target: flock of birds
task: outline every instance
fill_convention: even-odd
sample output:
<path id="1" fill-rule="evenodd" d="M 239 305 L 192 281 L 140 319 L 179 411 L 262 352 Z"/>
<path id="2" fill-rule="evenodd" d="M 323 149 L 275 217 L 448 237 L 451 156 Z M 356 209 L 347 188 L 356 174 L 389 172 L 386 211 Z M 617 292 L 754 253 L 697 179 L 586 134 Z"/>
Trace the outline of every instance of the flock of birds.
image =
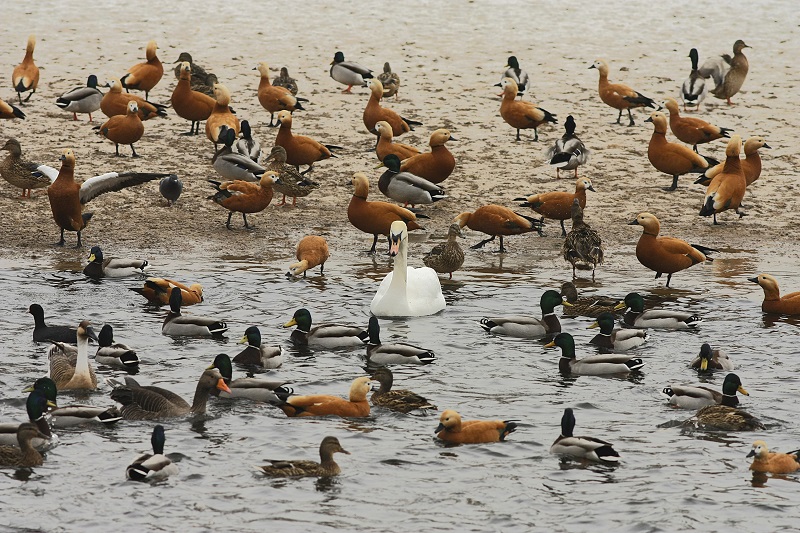
<path id="1" fill-rule="evenodd" d="M 369 179 L 363 172 L 353 174 L 354 192 L 346 212 L 353 227 L 373 236 L 372 254 L 381 235 L 387 236 L 394 266 L 375 292 L 368 327 L 333 324 L 313 325 L 309 310 L 299 309 L 285 327 L 296 326 L 290 341 L 299 345 L 364 346 L 372 375 L 356 377 L 346 398 L 327 395 L 297 395 L 284 381 L 255 378 L 232 378 L 233 365 L 271 369 L 282 365 L 282 350 L 264 343 L 256 326 L 247 327 L 242 342 L 247 347 L 232 359 L 221 353 L 200 376 L 192 403 L 165 389 L 141 384 L 128 375 L 123 382 L 108 379 L 117 408 L 57 405 L 57 391 L 97 389 L 97 379 L 89 357 L 89 340 L 99 342 L 95 362 L 124 369 L 139 365 L 135 350 L 114 341 L 112 328 L 106 324 L 98 337 L 85 320 L 76 328 L 46 325 L 42 307 L 33 303 L 29 309 L 35 320 L 34 342 L 49 342 L 50 376 L 38 379 L 28 392 L 28 423 L 0 425 L 0 464 L 27 467 L 43 464 L 41 452 L 58 441 L 51 427 L 91 422 L 111 424 L 121 420 L 157 420 L 205 412 L 210 395 L 270 402 L 290 417 L 327 416 L 362 417 L 370 415 L 370 403 L 403 412 L 436 408 L 425 398 L 406 390 L 394 389 L 390 364 L 427 364 L 436 359 L 433 351 L 403 343 L 381 344 L 378 317 L 427 316 L 446 308 L 438 273 L 451 275 L 463 265 L 464 253 L 457 241 L 464 226 L 489 236 L 472 248 L 479 248 L 499 236 L 500 252 L 505 252 L 504 237 L 542 230 L 544 219 L 558 220 L 564 237 L 563 256 L 574 268 L 595 270 L 605 255 L 600 237 L 583 219 L 592 181 L 578 176 L 578 168 L 588 162 L 591 152 L 575 134 L 575 117 L 565 119 L 565 134 L 552 145 L 547 156 L 558 172 L 574 170 L 575 192 L 553 191 L 515 199 L 542 218 L 519 214 L 505 206 L 491 204 L 457 215 L 448 229 L 448 239 L 425 255 L 423 268 L 408 267 L 408 232 L 419 228 L 424 214 L 413 206 L 430 204 L 448 197 L 441 184 L 452 174 L 457 161 L 445 144 L 456 140 L 446 128 L 432 132 L 429 153 L 393 140 L 421 124 L 380 105 L 383 98 L 398 95 L 400 79 L 387 62 L 379 75 L 335 52 L 329 76 L 343 85 L 370 89 L 362 121 L 376 137 L 375 152 L 385 170 L 377 185 L 383 195 L 406 206 L 369 199 Z M 229 211 L 227 228 L 234 213 L 241 213 L 245 228 L 251 228 L 245 215 L 265 210 L 276 191 L 297 201 L 321 186 L 307 177 L 315 163 L 333 157 L 340 148 L 292 133 L 293 111 L 305 110 L 296 83 L 286 68 L 272 81 L 267 63 L 259 63 L 258 100 L 279 132 L 266 160 L 248 122 L 236 116 L 228 89 L 184 52 L 174 71 L 177 81 L 169 107 L 191 125 L 186 135 L 198 135 L 201 121 L 215 152 L 210 164 L 224 181 L 209 180 L 215 191 L 209 198 Z M 644 297 L 632 292 L 621 302 L 579 298 L 570 282 L 559 291 L 547 290 L 540 297 L 541 318 L 525 316 L 485 317 L 479 324 L 492 335 L 550 339 L 549 345 L 561 349 L 560 371 L 573 375 L 622 375 L 640 370 L 645 361 L 623 354 L 647 342 L 647 329 L 695 329 L 701 318 L 690 313 L 646 308 Z M 763 137 L 750 137 L 744 144 L 745 159 L 741 161 L 742 137 L 700 119 L 680 116 L 678 101 L 667 98 L 668 119 L 658 103 L 625 85 L 608 81 L 609 63 L 599 59 L 590 66 L 599 71 L 599 98 L 634 124 L 631 108 L 654 107 L 648 157 L 654 168 L 673 177 L 669 190 L 676 190 L 679 176 L 695 172 L 708 187 L 700 215 L 713 216 L 730 209 L 739 214 L 746 188 L 761 176 L 760 148 L 769 148 Z M 45 188 L 64 245 L 64 231 L 77 232 L 77 245 L 92 214 L 82 206 L 101 194 L 160 179 L 160 190 L 170 204 L 179 200 L 183 184 L 175 173 L 113 172 L 75 182 L 75 151 L 64 149 L 59 170 L 23 159 L 20 143 L 12 138 L 2 148 L 10 153 L 0 165 L 0 174 L 30 197 L 32 189 Z M 101 92 L 96 76 L 58 98 L 55 104 L 75 116 L 100 110 L 110 118 L 96 129 L 116 147 L 128 145 L 134 157 L 147 120 L 165 116 L 169 106 L 149 102 L 149 93 L 164 76 L 154 40 L 146 46 L 146 62 L 135 65 Z M 747 395 L 737 374 L 728 373 L 720 392 L 706 387 L 673 385 L 663 390 L 672 406 L 699 410 L 690 424 L 729 431 L 763 429 L 759 420 L 738 407 L 737 391 Z M 135 290 L 153 304 L 170 306 L 161 333 L 176 336 L 220 336 L 229 328 L 223 319 L 182 313 L 183 307 L 203 302 L 202 285 L 149 277 Z M 691 50 L 692 71 L 679 92 L 684 105 L 698 111 L 708 92 L 730 104 L 748 75 L 745 42 L 735 42 L 732 55 L 711 59 L 699 67 L 697 50 Z M 641 213 L 631 222 L 644 228 L 635 252 L 642 265 L 671 281 L 672 274 L 708 260 L 713 249 L 660 235 L 660 221 L 651 213 Z M 521 140 L 521 130 L 533 129 L 537 141 L 539 125 L 556 122 L 556 115 L 519 97 L 530 88 L 531 79 L 513 55 L 501 77 L 500 115 Z M 436 433 L 443 442 L 460 444 L 502 441 L 518 427 L 513 420 L 462 420 L 458 412 L 443 410 Z M 573 435 L 576 416 L 567 408 L 561 420 L 561 434 L 552 445 L 551 453 L 610 463 L 620 460 L 611 442 Z M 260 468 L 268 476 L 328 476 L 341 472 L 332 455 L 346 452 L 335 437 L 324 437 L 319 450 L 321 461 L 276 461 Z M 178 470 L 164 454 L 165 428 L 157 424 L 152 431 L 152 453 L 139 456 L 126 468 L 129 479 L 164 478 Z M 593 316 L 600 333 L 591 341 L 602 353 L 577 359 L 574 338 L 562 330 L 554 309 L 561 305 L 576 315 Z M 95 245 L 83 273 L 96 279 L 144 273 L 147 261 L 109 258 Z M 300 241 L 287 276 L 298 276 L 319 265 L 321 276 L 330 251 L 324 238 L 311 234 Z M 777 280 L 766 273 L 750 279 L 764 288 L 764 312 L 800 315 L 800 292 L 780 297 Z M 35 37 L 29 37 L 24 61 L 13 70 L 12 82 L 21 106 L 36 93 L 40 73 L 33 60 Z M 798 452 L 775 454 L 761 441 L 755 441 L 752 470 L 781 473 L 800 469 Z M 734 369 L 729 357 L 705 344 L 691 365 L 703 372 Z M 698 145 L 729 137 L 724 163 L 697 153 Z M 0 99 L 0 119 L 25 119 L 24 111 Z M 668 126 L 684 145 L 666 140 Z M 614 313 L 626 308 L 619 329 Z M 368 397 L 373 379 L 381 388 Z M 132 90 L 144 91 L 144 98 L 128 93 Z"/>

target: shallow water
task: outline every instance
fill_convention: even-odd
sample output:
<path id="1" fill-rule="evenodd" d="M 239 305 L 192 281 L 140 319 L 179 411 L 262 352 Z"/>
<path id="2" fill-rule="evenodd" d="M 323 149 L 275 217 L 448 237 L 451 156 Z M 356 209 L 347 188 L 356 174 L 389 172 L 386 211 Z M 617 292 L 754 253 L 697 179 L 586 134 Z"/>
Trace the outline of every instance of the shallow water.
<path id="1" fill-rule="evenodd" d="M 124 468 L 136 454 L 148 448 L 152 422 L 121 422 L 114 427 L 60 430 L 61 445 L 47 453 L 45 465 L 29 473 L 4 469 L 0 494 L 7 526 L 58 529 L 108 530 L 108 508 L 121 530 L 196 530 L 223 528 L 235 531 L 269 528 L 288 531 L 378 530 L 401 531 L 547 529 L 640 531 L 733 528 L 742 521 L 763 524 L 763 531 L 795 527 L 796 478 L 769 479 L 764 488 L 754 488 L 745 456 L 757 436 L 781 451 L 797 448 L 794 401 L 798 387 L 796 354 L 797 319 L 765 320 L 759 308 L 761 290 L 744 279 L 759 263 L 744 251 L 677 275 L 672 290 L 652 290 L 667 308 L 687 308 L 706 317 L 698 332 L 651 331 L 650 341 L 636 353 L 647 361 L 642 373 L 625 379 L 591 377 L 563 378 L 557 370 L 558 352 L 536 341 L 501 338 L 484 333 L 476 323 L 482 315 L 540 312 L 528 306 L 547 288 L 557 288 L 566 276 L 553 277 L 530 254 L 469 253 L 465 269 L 444 285 L 448 308 L 437 316 L 382 322 L 382 341 L 404 340 L 435 350 L 438 361 L 423 367 L 394 367 L 396 387 L 418 391 L 442 409 L 455 408 L 466 418 L 518 419 L 520 428 L 505 443 L 444 448 L 433 439 L 439 413 L 403 415 L 376 408 L 367 420 L 291 419 L 266 404 L 211 400 L 207 416 L 166 421 L 166 451 L 179 456 L 180 475 L 154 487 L 124 480 Z M 281 369 L 268 373 L 291 381 L 298 393 L 345 394 L 351 380 L 364 372 L 364 349 L 302 352 L 288 345 L 289 331 L 280 327 L 298 307 L 307 306 L 316 320 L 366 324 L 370 299 L 390 264 L 385 256 L 337 259 L 326 264 L 326 275 L 292 281 L 285 279 L 286 259 L 233 257 L 179 264 L 158 257 L 150 274 L 203 282 L 207 301 L 187 309 L 189 313 L 224 316 L 231 328 L 227 340 L 175 339 L 159 334 L 165 311 L 149 306 L 128 288 L 142 283 L 132 278 L 94 282 L 83 277 L 77 251 L 74 262 L 44 258 L 21 264 L 4 259 L 0 264 L 0 311 L 6 320 L 0 338 L 3 389 L 0 419 L 24 417 L 24 386 L 47 371 L 46 346 L 31 343 L 32 318 L 25 311 L 31 302 L 43 304 L 49 324 L 76 324 L 82 319 L 113 324 L 117 340 L 135 346 L 143 362 L 137 378 L 143 383 L 163 385 L 190 399 L 199 375 L 218 352 L 238 353 L 237 341 L 248 325 L 258 324 L 266 340 L 283 345 L 287 359 Z M 750 395 L 742 403 L 769 426 L 757 435 L 693 433 L 659 425 L 688 418 L 693 413 L 670 409 L 658 392 L 669 383 L 698 383 L 698 376 L 686 366 L 704 341 L 728 350 Z M 334 434 L 352 455 L 336 455 L 344 474 L 333 480 L 269 480 L 250 468 L 268 458 L 316 458 L 319 441 Z M 576 409 L 577 431 L 614 442 L 624 461 L 618 468 L 562 461 L 547 452 L 559 433 L 560 416 L 567 405 Z M 578 283 L 585 291 L 621 297 L 630 290 L 662 285 L 641 282 L 641 271 L 599 271 L 598 284 Z M 561 318 L 563 329 L 575 335 L 579 355 L 589 355 L 590 319 Z M 60 401 L 112 405 L 107 385 L 91 395 L 64 394 Z M 518 251 L 526 238 L 547 246 L 556 240 L 525 237 L 509 241 Z M 785 264 L 770 265 L 777 278 L 792 279 Z M 723 377 L 718 373 L 705 380 L 719 388 Z M 104 376 L 121 374 L 101 367 Z"/>

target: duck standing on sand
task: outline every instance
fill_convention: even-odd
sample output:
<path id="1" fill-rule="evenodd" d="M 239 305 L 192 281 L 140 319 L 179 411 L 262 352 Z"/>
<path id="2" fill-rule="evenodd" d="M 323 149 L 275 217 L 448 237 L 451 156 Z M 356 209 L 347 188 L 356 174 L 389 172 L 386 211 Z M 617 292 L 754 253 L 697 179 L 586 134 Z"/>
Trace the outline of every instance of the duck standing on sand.
<path id="1" fill-rule="evenodd" d="M 504 246 L 504 236 L 517 235 L 536 231 L 541 235 L 542 222 L 515 212 L 503 206 L 492 204 L 480 207 L 472 212 L 463 212 L 452 220 L 462 228 L 466 226 L 473 230 L 485 233 L 491 236 L 472 246 L 472 250 L 481 248 L 486 244 L 493 241 L 498 235 L 500 242 L 499 254 L 507 251 Z"/>
<path id="2" fill-rule="evenodd" d="M 376 134 L 375 126 L 378 121 L 386 121 L 392 128 L 393 136 L 398 136 L 413 130 L 413 126 L 420 126 L 422 123 L 401 116 L 393 110 L 381 106 L 380 102 L 384 95 L 384 87 L 378 79 L 372 79 L 367 82 L 367 85 L 370 89 L 370 96 L 362 116 L 364 125 L 370 133 Z"/>
<path id="3" fill-rule="evenodd" d="M 115 156 L 120 157 L 119 144 L 125 144 L 130 145 L 132 152 L 132 158 L 140 157 L 135 151 L 134 143 L 139 141 L 144 133 L 144 126 L 138 115 L 138 104 L 132 101 L 128 103 L 128 112 L 125 116 L 118 115 L 110 118 L 98 128 L 98 135 L 102 136 L 111 141 L 115 144 Z"/>
<path id="4" fill-rule="evenodd" d="M 21 93 L 30 91 L 24 102 L 29 101 L 31 97 L 36 91 L 38 84 L 40 75 L 39 70 L 34 61 L 33 56 L 36 40 L 35 35 L 29 35 L 26 46 L 26 52 L 22 62 L 13 69 L 12 76 L 12 84 L 18 95 L 20 104 L 24 103 L 21 97 Z"/>
<path id="5" fill-rule="evenodd" d="M 705 84 L 705 79 L 698 70 L 698 54 L 697 49 L 692 48 L 688 57 L 691 59 L 692 69 L 688 78 L 683 83 L 681 87 L 680 96 L 684 105 L 684 112 L 688 106 L 694 106 L 696 111 L 699 111 L 700 105 L 706 97 L 708 90 Z"/>
<path id="6" fill-rule="evenodd" d="M 510 56 L 507 61 L 506 69 L 501 77 L 501 82 L 503 78 L 510 78 L 517 84 L 519 92 L 525 92 L 529 85 L 529 76 L 527 72 L 520 68 L 519 62 L 516 56 Z"/>
<path id="7" fill-rule="evenodd" d="M 718 58 L 709 60 L 703 64 L 700 70 L 700 74 L 707 78 L 713 77 L 716 85 L 711 92 L 717 98 L 726 100 L 728 105 L 732 105 L 730 98 L 738 93 L 746 78 L 749 68 L 749 63 L 742 50 L 750 47 L 741 39 L 735 42 L 733 46 L 734 57 L 725 54 Z"/>
<path id="8" fill-rule="evenodd" d="M 506 123 L 516 130 L 516 141 L 520 141 L 520 130 L 530 128 L 534 129 L 535 136 L 534 142 L 538 141 L 538 126 L 548 122 L 553 123 L 557 123 L 556 116 L 548 111 L 529 102 L 516 100 L 519 89 L 515 81 L 510 78 L 504 78 L 500 83 L 495 85 L 502 87 L 503 90 L 500 111 L 501 116 Z"/>
<path id="9" fill-rule="evenodd" d="M 590 155 L 590 151 L 578 137 L 574 134 L 576 126 L 573 116 L 570 114 L 565 122 L 565 134 L 559 139 L 555 143 L 546 153 L 546 157 L 551 165 L 555 166 L 557 170 L 557 178 L 560 178 L 560 170 L 574 170 L 574 178 L 578 178 L 577 168 L 587 163 Z"/>
<path id="10" fill-rule="evenodd" d="M 762 148 L 771 148 L 763 137 L 758 136 L 754 136 L 747 139 L 744 144 L 743 150 L 745 154 L 745 159 L 740 162 L 745 178 L 748 187 L 760 177 L 762 166 L 761 158 L 758 150 Z M 710 184 L 712 179 L 724 169 L 725 161 L 707 169 L 703 174 L 695 183 L 707 186 Z"/>
<path id="11" fill-rule="evenodd" d="M 700 216 L 713 216 L 713 224 L 718 225 L 716 215 L 732 208 L 741 218 L 747 214 L 740 211 L 741 204 L 746 191 L 747 184 L 739 156 L 741 148 L 741 137 L 735 134 L 730 140 L 726 149 L 726 160 L 722 171 L 713 178 L 708 186 L 702 207 L 699 213 Z"/>
<path id="12" fill-rule="evenodd" d="M 319 183 L 315 182 L 302 174 L 292 166 L 287 164 L 287 154 L 285 149 L 281 146 L 272 146 L 271 152 L 264 162 L 269 162 L 266 169 L 278 173 L 278 179 L 274 180 L 273 187 L 274 191 L 283 195 L 282 201 L 275 205 L 280 206 L 287 205 L 286 198 L 288 196 L 292 197 L 292 207 L 296 207 L 296 201 L 297 197 L 304 197 L 310 194 L 314 190 L 320 187 Z"/>
<path id="13" fill-rule="evenodd" d="M 234 212 L 242 213 L 245 229 L 254 229 L 254 226 L 249 225 L 246 218 L 247 213 L 257 213 L 263 211 L 270 203 L 273 196 L 272 183 L 276 176 L 275 172 L 267 171 L 260 179 L 259 183 L 253 183 L 240 180 L 222 183 L 211 180 L 207 180 L 213 184 L 217 192 L 208 198 L 229 210 L 229 214 L 225 227 L 230 230 L 231 218 Z"/>
<path id="14" fill-rule="evenodd" d="M 300 165 L 308 165 L 307 169 L 302 172 L 302 175 L 312 171 L 313 163 L 337 156 L 331 151 L 342 148 L 334 145 L 324 145 L 309 137 L 301 135 L 294 135 L 292 129 L 293 117 L 289 111 L 283 110 L 278 113 L 277 117 L 280 128 L 275 139 L 275 145 L 284 147 L 287 155 L 287 163 L 294 166 L 298 171 Z"/>
<path id="15" fill-rule="evenodd" d="M 58 170 L 46 165 L 42 165 L 23 159 L 20 142 L 14 138 L 9 138 L 1 149 L 10 152 L 0 164 L 0 174 L 8 183 L 23 190 L 20 198 L 30 198 L 32 189 L 49 187 L 58 175 Z"/>
<path id="16" fill-rule="evenodd" d="M 57 106 L 67 112 L 73 112 L 74 120 L 78 120 L 77 113 L 89 114 L 89 122 L 92 122 L 92 113 L 100 109 L 100 104 L 104 94 L 97 88 L 98 82 L 97 77 L 93 74 L 88 77 L 86 86 L 78 87 L 71 90 L 61 95 L 56 101 Z"/>
<path id="17" fill-rule="evenodd" d="M 458 141 L 451 134 L 449 130 L 443 128 L 434 131 L 431 135 L 429 143 L 431 151 L 411 156 L 402 161 L 400 169 L 403 172 L 410 172 L 435 184 L 439 184 L 450 176 L 455 167 L 455 158 L 445 145 L 449 141 Z"/>
<path id="18" fill-rule="evenodd" d="M 149 98 L 149 93 L 161 79 L 163 75 L 163 66 L 156 54 L 157 46 L 155 41 L 152 40 L 147 43 L 146 50 L 146 62 L 132 66 L 124 76 L 119 79 L 125 89 L 135 89 L 145 91 L 145 99 Z"/>
<path id="19" fill-rule="evenodd" d="M 383 68 L 383 72 L 379 74 L 377 78 L 383 86 L 384 90 L 383 96 L 388 97 L 395 96 L 397 99 L 399 88 L 401 84 L 399 75 L 393 72 L 389 63 L 390 62 L 385 62 Z"/>
<path id="20" fill-rule="evenodd" d="M 567 235 L 564 225 L 564 221 L 572 218 L 572 206 L 574 200 L 578 200 L 581 209 L 585 209 L 586 203 L 586 190 L 595 191 L 589 178 L 581 178 L 576 181 L 575 193 L 562 192 L 558 191 L 544 193 L 532 195 L 525 197 L 515 198 L 514 201 L 524 201 L 519 207 L 529 207 L 536 212 L 542 215 L 542 222 L 546 218 L 560 221 L 563 236 Z"/>
<path id="21" fill-rule="evenodd" d="M 400 171 L 401 165 L 400 160 L 395 154 L 388 154 L 382 162 L 388 168 L 381 176 L 378 183 L 379 189 L 385 196 L 399 202 L 403 202 L 406 207 L 409 203 L 413 207 L 417 204 L 431 204 L 447 197 L 444 190 L 439 186 L 409 172 Z"/>
<path id="22" fill-rule="evenodd" d="M 653 112 L 645 122 L 653 122 L 654 130 L 648 146 L 648 158 L 653 167 L 659 171 L 671 175 L 673 179 L 671 186 L 666 188 L 667 192 L 676 190 L 679 176 L 688 173 L 701 173 L 711 165 L 715 165 L 719 162 L 711 158 L 700 155 L 691 149 L 681 144 L 668 142 L 666 138 L 667 126 L 667 119 L 665 114 L 660 112 Z"/>
<path id="23" fill-rule="evenodd" d="M 191 122 L 190 131 L 180 135 L 197 135 L 199 131 L 200 122 L 208 119 L 212 112 L 216 102 L 213 98 L 201 92 L 192 89 L 191 84 L 192 72 L 190 62 L 184 61 L 177 67 L 181 70 L 178 82 L 172 94 L 171 100 L 172 106 L 178 116 Z"/>
<path id="24" fill-rule="evenodd" d="M 351 94 L 351 88 L 355 85 L 367 87 L 367 84 L 365 80 L 373 77 L 372 70 L 366 68 L 354 62 L 346 61 L 343 52 L 337 51 L 334 56 L 329 73 L 334 80 L 348 86 L 347 89 L 341 92 Z"/>
<path id="25" fill-rule="evenodd" d="M 597 59 L 588 69 L 596 68 L 599 73 L 599 79 L 598 90 L 601 100 L 610 107 L 620 110 L 615 124 L 622 124 L 620 122 L 623 110 L 627 110 L 629 118 L 629 122 L 628 126 L 635 126 L 631 111 L 632 108 L 644 107 L 650 107 L 657 110 L 661 108 L 653 100 L 634 90 L 628 86 L 623 84 L 613 84 L 608 81 L 609 66 L 605 60 Z"/>

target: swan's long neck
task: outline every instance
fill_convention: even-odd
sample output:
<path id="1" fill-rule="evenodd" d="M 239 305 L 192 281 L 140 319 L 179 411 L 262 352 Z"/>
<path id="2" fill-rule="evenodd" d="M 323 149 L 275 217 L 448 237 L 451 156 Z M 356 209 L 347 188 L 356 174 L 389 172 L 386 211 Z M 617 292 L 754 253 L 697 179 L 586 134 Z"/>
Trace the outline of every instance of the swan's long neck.
<path id="1" fill-rule="evenodd" d="M 88 337 L 82 335 L 78 335 L 77 342 L 77 357 L 75 369 L 75 374 L 87 377 L 90 375 L 88 353 Z"/>
<path id="2" fill-rule="evenodd" d="M 407 280 L 407 238 L 405 239 L 401 239 L 398 248 L 398 254 L 395 256 L 394 261 L 393 276 L 390 290 L 402 290 L 403 294 L 406 294 Z"/>

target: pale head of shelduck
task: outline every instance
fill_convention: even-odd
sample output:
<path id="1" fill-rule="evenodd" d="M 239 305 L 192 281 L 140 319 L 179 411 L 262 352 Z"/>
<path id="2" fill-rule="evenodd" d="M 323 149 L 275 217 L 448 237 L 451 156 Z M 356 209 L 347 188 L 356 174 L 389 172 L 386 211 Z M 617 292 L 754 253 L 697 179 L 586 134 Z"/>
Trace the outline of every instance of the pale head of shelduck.
<path id="1" fill-rule="evenodd" d="M 774 295 L 774 299 L 779 299 L 780 295 L 779 286 L 776 278 L 769 274 L 762 273 L 757 276 L 752 278 L 748 278 L 749 281 L 759 284 L 767 295 Z"/>
<path id="2" fill-rule="evenodd" d="M 355 172 L 352 178 L 352 183 L 354 186 L 354 192 L 353 196 L 362 198 L 366 200 L 369 190 L 369 182 L 368 178 L 365 173 L 359 172 Z"/>
<path id="3" fill-rule="evenodd" d="M 146 57 L 148 61 L 150 61 L 156 58 L 156 54 L 157 46 L 156 41 L 152 40 L 147 43 L 146 48 Z"/>
<path id="4" fill-rule="evenodd" d="M 503 96 L 510 99 L 516 99 L 519 90 L 516 82 L 512 78 L 506 77 L 501 80 L 499 85 L 503 89 L 503 93 L 498 96 Z"/>
<path id="5" fill-rule="evenodd" d="M 278 173 L 271 171 L 267 171 L 261 176 L 259 183 L 262 188 L 271 188 L 274 182 L 278 177 Z"/>
<path id="6" fill-rule="evenodd" d="M 112 79 L 109 83 L 109 92 L 112 93 L 121 93 L 122 91 L 122 85 L 119 79 Z"/>
<path id="7" fill-rule="evenodd" d="M 762 460 L 767 459 L 769 454 L 769 450 L 767 445 L 765 441 L 761 440 L 757 440 L 752 444 L 752 448 L 746 457 L 754 457 L 758 460 Z"/>
<path id="8" fill-rule="evenodd" d="M 470 219 L 473 213 L 468 212 L 464 212 L 454 217 L 453 222 L 458 224 L 460 228 L 462 228 L 468 225 Z"/>
<path id="9" fill-rule="evenodd" d="M 76 160 L 74 151 L 71 149 L 64 149 L 60 158 L 62 162 L 62 168 L 74 168 Z"/>
<path id="10" fill-rule="evenodd" d="M 747 139 L 744 144 L 744 152 L 747 156 L 756 152 L 761 148 L 765 148 L 770 149 L 771 147 L 767 144 L 765 138 L 758 136 L 754 136 Z"/>
<path id="11" fill-rule="evenodd" d="M 660 231 L 660 223 L 656 216 L 646 212 L 644 212 L 639 214 L 636 218 L 629 223 L 629 225 L 641 225 L 644 229 L 644 233 L 657 237 Z"/>
<path id="12" fill-rule="evenodd" d="M 669 111 L 671 117 L 673 115 L 679 116 L 679 106 L 677 102 L 674 98 L 668 98 L 663 102 L 663 106 Z"/>
<path id="13" fill-rule="evenodd" d="M 258 70 L 262 78 L 269 78 L 269 69 L 267 63 L 262 61 L 263 62 L 259 62 L 255 68 L 255 70 Z"/>
<path id="14" fill-rule="evenodd" d="M 393 139 L 393 131 L 389 123 L 385 121 L 378 121 L 375 125 L 375 129 L 379 136 L 380 137 L 384 137 L 390 141 Z"/>
<path id="15" fill-rule="evenodd" d="M 666 134 L 668 121 L 665 114 L 656 110 L 655 112 L 652 112 L 649 118 L 644 121 L 647 122 L 652 122 L 654 126 L 655 133 L 662 134 Z"/>
<path id="16" fill-rule="evenodd" d="M 436 146 L 440 146 L 444 145 L 448 141 L 458 141 L 451 134 L 449 130 L 445 129 L 438 129 L 432 133 L 430 139 L 429 144 L 432 148 Z"/>
<path id="17" fill-rule="evenodd" d="M 200 301 L 203 301 L 203 295 L 202 297 L 203 289 L 202 285 L 198 283 L 194 283 L 189 286 L 189 290 L 192 292 L 196 293 L 200 297 Z"/>
<path id="18" fill-rule="evenodd" d="M 459 431 L 462 423 L 460 414 L 454 410 L 445 410 L 440 417 L 440 422 L 434 432 L 434 433 L 438 433 L 444 430 L 453 431 Z"/>
<path id="19" fill-rule="evenodd" d="M 371 378 L 366 376 L 355 379 L 351 385 L 349 396 L 349 400 L 352 402 L 362 402 L 366 400 L 367 396 L 371 389 Z"/>
<path id="20" fill-rule="evenodd" d="M 231 94 L 227 87 L 223 84 L 215 83 L 213 89 L 214 96 L 218 105 L 223 106 L 229 106 L 231 99 Z"/>
<path id="21" fill-rule="evenodd" d="M 290 112 L 286 110 L 282 110 L 277 114 L 277 118 L 278 124 L 282 127 L 291 128 L 292 124 L 292 116 Z"/>
<path id="22" fill-rule="evenodd" d="M 128 102 L 127 111 L 127 115 L 135 115 L 137 114 L 139 109 L 138 104 L 134 101 L 132 100 Z"/>
<path id="23" fill-rule="evenodd" d="M 579 178 L 576 182 L 576 192 L 582 190 L 588 190 L 596 192 L 594 188 L 590 179 L 588 178 Z"/>
<path id="24" fill-rule="evenodd" d="M 371 92 L 372 96 L 379 100 L 383 97 L 385 90 L 382 83 L 376 78 L 368 79 L 368 86 Z"/>
<path id="25" fill-rule="evenodd" d="M 191 63 L 187 61 L 183 61 L 180 65 L 180 80 L 190 80 L 192 75 L 191 67 Z"/>
<path id="26" fill-rule="evenodd" d="M 738 158 L 741 151 L 742 140 L 740 135 L 735 134 L 729 139 L 726 149 L 726 157 L 736 157 Z"/>
<path id="27" fill-rule="evenodd" d="M 609 68 L 608 64 L 605 60 L 601 59 L 596 59 L 593 64 L 588 69 L 595 68 L 598 70 L 601 77 L 608 77 Z"/>

